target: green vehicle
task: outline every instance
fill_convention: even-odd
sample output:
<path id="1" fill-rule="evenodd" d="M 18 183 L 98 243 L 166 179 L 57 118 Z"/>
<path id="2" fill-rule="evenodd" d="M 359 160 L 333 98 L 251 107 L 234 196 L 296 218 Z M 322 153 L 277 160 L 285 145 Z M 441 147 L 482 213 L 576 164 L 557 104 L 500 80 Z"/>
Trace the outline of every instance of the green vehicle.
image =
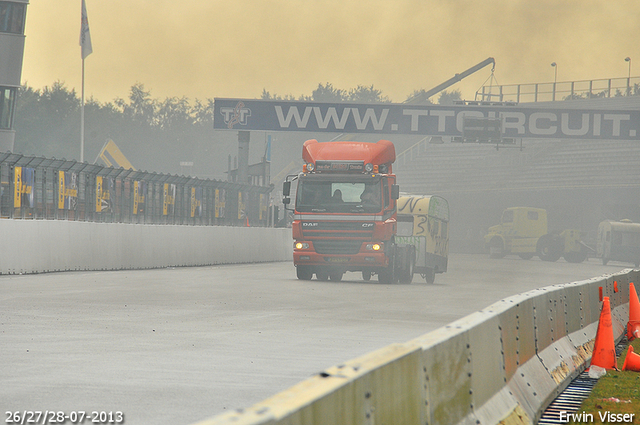
<path id="1" fill-rule="evenodd" d="M 578 230 L 572 229 L 559 232 L 549 233 L 547 226 L 547 213 L 545 209 L 526 207 L 513 207 L 506 209 L 503 213 L 500 224 L 489 228 L 488 232 L 484 239 L 491 258 L 502 258 L 509 254 L 517 255 L 524 259 L 530 259 L 537 255 L 541 260 L 555 262 L 562 256 L 568 262 L 576 263 L 583 262 L 587 257 L 589 249 L 582 241 L 584 233 Z"/>

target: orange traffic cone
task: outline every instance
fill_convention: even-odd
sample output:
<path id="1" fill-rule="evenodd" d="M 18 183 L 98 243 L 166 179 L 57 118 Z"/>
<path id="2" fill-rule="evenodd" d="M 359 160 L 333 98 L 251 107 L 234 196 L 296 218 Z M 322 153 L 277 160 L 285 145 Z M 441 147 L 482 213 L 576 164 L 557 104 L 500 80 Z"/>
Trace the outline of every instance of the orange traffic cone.
<path id="1" fill-rule="evenodd" d="M 627 337 L 629 341 L 630 341 L 636 338 L 640 338 L 640 302 L 636 291 L 633 283 L 629 283 L 629 290 L 630 293 L 629 298 L 629 321 L 627 325 Z"/>
<path id="2" fill-rule="evenodd" d="M 605 369 L 616 369 L 616 362 L 615 343 L 613 333 L 610 305 L 609 297 L 604 297 L 603 304 L 599 320 L 591 362 L 591 366 L 598 366 Z"/>
<path id="3" fill-rule="evenodd" d="M 627 370 L 632 371 L 640 372 L 640 355 L 634 353 L 633 346 L 629 345 L 627 353 L 624 364 L 622 370 L 625 371 Z"/>

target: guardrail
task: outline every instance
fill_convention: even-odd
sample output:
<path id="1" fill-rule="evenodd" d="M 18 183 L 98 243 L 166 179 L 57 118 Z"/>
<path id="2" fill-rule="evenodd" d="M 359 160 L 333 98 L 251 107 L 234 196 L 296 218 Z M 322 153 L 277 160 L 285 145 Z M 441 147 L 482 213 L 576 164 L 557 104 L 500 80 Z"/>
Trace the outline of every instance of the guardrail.
<path id="1" fill-rule="evenodd" d="M 218 264 L 249 263 L 283 261 L 290 261 L 292 257 L 291 229 L 257 227 L 160 225 L 82 222 L 62 220 L 1 220 L 0 225 L 0 234 L 4 243 L 0 243 L 0 274 L 23 274 L 61 271 L 142 269 L 187 266 L 204 266 Z"/>
<path id="2" fill-rule="evenodd" d="M 441 425 L 462 424 L 536 424 L 545 408 L 586 366 L 591 357 L 600 311 L 599 287 L 610 299 L 615 340 L 621 340 L 628 317 L 629 282 L 640 279 L 640 270 L 627 270 L 614 275 L 539 289 L 499 301 L 489 307 L 404 344 L 395 344 L 329 369 L 245 410 L 232 412 L 197 423 L 203 425 L 307 424 L 360 425 L 380 423 Z"/>
<path id="3" fill-rule="evenodd" d="M 222 181 L 109 167 L 63 159 L 49 159 L 5 152 L 0 154 L 0 218 L 34 219 L 157 224 L 261 226 L 273 225 L 277 218 L 277 209 L 270 206 L 269 195 L 274 186 L 259 186 Z"/>

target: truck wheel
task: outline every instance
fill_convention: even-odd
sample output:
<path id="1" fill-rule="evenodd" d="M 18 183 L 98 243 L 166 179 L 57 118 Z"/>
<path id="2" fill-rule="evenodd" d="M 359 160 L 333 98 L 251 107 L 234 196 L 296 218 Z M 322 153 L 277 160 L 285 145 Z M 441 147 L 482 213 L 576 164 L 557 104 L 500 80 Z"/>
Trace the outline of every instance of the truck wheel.
<path id="1" fill-rule="evenodd" d="M 296 269 L 297 278 L 301 280 L 311 280 L 313 275 L 312 271 L 311 270 L 308 266 L 297 266 Z"/>
<path id="2" fill-rule="evenodd" d="M 582 250 L 579 252 L 569 252 L 564 254 L 564 258 L 567 262 L 574 263 L 580 263 L 584 261 L 587 257 L 587 253 L 586 250 Z"/>
<path id="3" fill-rule="evenodd" d="M 362 276 L 363 280 L 368 281 L 370 281 L 372 274 L 370 270 L 366 270 L 362 271 Z"/>
<path id="4" fill-rule="evenodd" d="M 424 276 L 426 282 L 430 284 L 432 284 L 435 282 L 436 272 L 435 274 L 435 269 L 427 267 Z"/>
<path id="5" fill-rule="evenodd" d="M 415 249 L 409 249 L 405 267 L 401 270 L 399 279 L 400 283 L 406 284 L 410 284 L 412 282 L 414 273 L 415 265 Z"/>
<path id="6" fill-rule="evenodd" d="M 378 273 L 378 279 L 379 283 L 386 284 L 395 284 L 397 281 L 397 277 L 395 272 L 394 274 L 394 269 L 392 265 L 390 265 L 390 266 L 382 270 Z"/>
<path id="7" fill-rule="evenodd" d="M 502 258 L 506 255 L 503 242 L 499 237 L 495 237 L 491 239 L 489 246 L 490 254 L 490 258 Z"/>
<path id="8" fill-rule="evenodd" d="M 557 242 L 551 234 L 547 234 L 540 237 L 537 243 L 536 251 L 539 258 L 544 261 L 549 261 L 554 262 L 558 260 L 562 255 L 563 250 L 559 245 L 558 240 Z"/>
<path id="9" fill-rule="evenodd" d="M 318 280 L 323 281 L 327 281 L 329 278 L 329 273 L 323 270 L 321 270 L 316 272 L 316 276 Z"/>
<path id="10" fill-rule="evenodd" d="M 532 253 L 520 253 L 519 256 L 521 258 L 524 260 L 530 260 L 535 255 Z"/>
<path id="11" fill-rule="evenodd" d="M 331 281 L 341 281 L 343 277 L 343 272 L 341 271 L 333 271 L 329 273 L 329 277 Z"/>

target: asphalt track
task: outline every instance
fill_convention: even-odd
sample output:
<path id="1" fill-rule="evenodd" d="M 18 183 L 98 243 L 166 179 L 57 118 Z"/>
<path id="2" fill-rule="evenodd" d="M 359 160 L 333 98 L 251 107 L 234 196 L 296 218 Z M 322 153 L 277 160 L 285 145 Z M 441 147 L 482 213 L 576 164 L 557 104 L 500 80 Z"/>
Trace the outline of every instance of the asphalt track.
<path id="1" fill-rule="evenodd" d="M 5 423 L 9 411 L 124 412 L 126 424 L 190 424 L 232 409 L 247 407 L 329 367 L 396 342 L 405 342 L 512 295 L 553 284 L 571 282 L 616 272 L 631 265 L 616 263 L 602 264 L 594 258 L 580 264 L 509 258 L 495 260 L 483 255 L 452 255 L 447 273 L 437 275 L 436 284 L 427 284 L 417 275 L 411 285 L 381 285 L 375 280 L 363 282 L 358 274 L 348 272 L 342 282 L 298 281 L 291 262 L 278 263 L 105 272 L 80 272 L 0 276 L 0 403 Z"/>

